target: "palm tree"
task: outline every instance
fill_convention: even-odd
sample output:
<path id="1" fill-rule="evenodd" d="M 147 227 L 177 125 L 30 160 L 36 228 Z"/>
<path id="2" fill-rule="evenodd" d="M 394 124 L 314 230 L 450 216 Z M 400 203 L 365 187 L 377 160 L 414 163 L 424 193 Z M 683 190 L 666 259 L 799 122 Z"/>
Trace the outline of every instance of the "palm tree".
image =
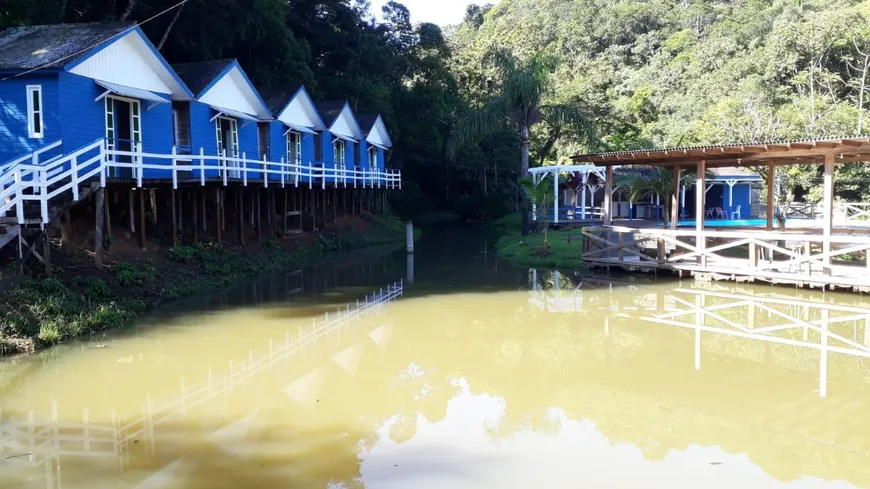
<path id="1" fill-rule="evenodd" d="M 546 209 L 547 205 L 554 200 L 555 192 L 550 178 L 542 178 L 539 182 L 527 177 L 518 180 L 528 198 L 538 209 L 542 210 Z M 547 254 L 549 250 L 548 239 L 548 226 L 546 222 L 544 225 L 544 253 Z"/>
<path id="2" fill-rule="evenodd" d="M 522 62 L 508 52 L 499 50 L 488 53 L 486 59 L 496 72 L 500 95 L 490 98 L 484 106 L 458 121 L 447 146 L 449 157 L 454 157 L 458 148 L 476 143 L 486 136 L 508 127 L 516 129 L 520 136 L 521 161 L 519 178 L 527 178 L 529 167 L 529 144 L 532 127 L 542 121 L 554 128 L 570 127 L 576 130 L 586 142 L 591 141 L 594 133 L 592 121 L 578 106 L 550 103 L 553 92 L 550 75 L 556 65 L 554 57 L 538 54 Z M 528 205 L 525 198 L 521 204 L 523 234 L 528 234 Z"/>
<path id="3" fill-rule="evenodd" d="M 661 167 L 654 167 L 649 169 L 635 170 L 619 176 L 616 180 L 616 185 L 629 188 L 631 200 L 636 202 L 658 194 L 664 203 L 664 216 L 666 225 L 670 223 L 671 210 L 670 206 L 674 195 L 674 186 L 673 181 L 674 171 L 670 169 Z M 695 175 L 689 171 L 682 171 L 680 177 L 680 184 L 688 188 L 695 184 Z"/>

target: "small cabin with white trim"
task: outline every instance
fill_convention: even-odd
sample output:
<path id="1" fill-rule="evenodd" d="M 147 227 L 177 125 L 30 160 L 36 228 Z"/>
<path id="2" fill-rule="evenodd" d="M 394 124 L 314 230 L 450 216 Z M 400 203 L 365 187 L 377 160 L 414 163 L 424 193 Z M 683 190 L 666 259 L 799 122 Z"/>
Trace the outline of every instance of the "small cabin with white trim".
<path id="1" fill-rule="evenodd" d="M 382 118 L 379 114 L 366 114 L 358 117 L 359 123 L 365 137 L 361 142 L 359 155 L 362 168 L 366 170 L 382 170 L 385 166 L 385 154 L 392 146 L 392 142 Z"/>
<path id="2" fill-rule="evenodd" d="M 146 144 L 153 152 L 169 153 L 173 144 L 172 101 L 190 101 L 192 94 L 138 27 L 128 23 L 68 24 L 19 27 L 0 31 L 0 165 L 24 154 L 37 152 L 34 158 L 49 159 L 53 156 L 70 153 L 104 138 L 109 149 L 130 150 L 138 143 Z M 116 168 L 113 177 L 132 177 L 133 168 Z M 160 170 L 144 170 L 145 177 L 150 177 Z M 115 158 L 132 160 L 132 156 L 117 156 Z M 153 163 L 168 164 L 165 159 Z"/>
<path id="3" fill-rule="evenodd" d="M 236 59 L 226 59 L 172 65 L 178 75 L 196 96 L 189 104 L 176 104 L 176 136 L 182 148 L 187 136 L 195 159 L 197 151 L 209 156 L 226 156 L 230 166 L 241 166 L 233 163 L 232 158 L 242 158 L 261 161 L 269 156 L 269 126 L 273 115 Z M 247 179 L 262 179 L 262 173 L 255 170 L 247 170 Z M 230 170 L 229 178 L 242 178 L 241 171 Z M 219 172 L 215 170 L 206 170 L 206 177 L 217 177 Z M 211 159 L 211 166 L 216 166 L 217 162 Z"/>
<path id="4" fill-rule="evenodd" d="M 363 133 L 348 101 L 322 101 L 315 104 L 322 120 L 326 126 L 326 130 L 321 132 L 320 155 L 317 154 L 317 144 L 315 148 L 315 161 L 320 161 L 323 168 L 332 169 L 343 169 L 353 171 L 356 167 L 359 143 L 363 138 Z M 328 177 L 327 182 L 335 182 Z"/>
<path id="5" fill-rule="evenodd" d="M 270 123 L 269 136 L 269 159 L 274 162 L 286 162 L 310 168 L 320 158 L 315 156 L 315 147 L 321 145 L 321 134 L 326 128 L 311 97 L 303 85 L 281 87 L 274 86 L 262 88 L 260 92 L 267 105 L 274 115 L 274 120 Z M 309 175 L 303 175 L 299 181 L 306 182 L 310 180 Z"/>

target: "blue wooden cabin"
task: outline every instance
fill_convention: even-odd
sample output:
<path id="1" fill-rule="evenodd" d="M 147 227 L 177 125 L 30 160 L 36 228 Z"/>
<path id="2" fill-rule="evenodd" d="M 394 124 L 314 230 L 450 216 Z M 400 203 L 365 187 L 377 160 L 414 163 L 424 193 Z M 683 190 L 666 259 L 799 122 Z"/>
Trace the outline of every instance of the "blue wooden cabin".
<path id="1" fill-rule="evenodd" d="M 309 168 L 313 167 L 314 162 L 322 159 L 315 153 L 315 147 L 321 147 L 321 133 L 327 129 L 313 101 L 303 85 L 281 87 L 274 86 L 262 88 L 260 92 L 274 116 L 274 120 L 269 123 L 269 159 L 274 162 L 288 162 Z M 310 182 L 308 175 L 301 177 L 300 182 Z M 280 179 L 279 175 L 273 175 L 273 179 Z"/>
<path id="2" fill-rule="evenodd" d="M 64 24 L 10 28 L 0 33 L 0 163 L 51 145 L 51 151 L 41 155 L 47 157 L 71 152 L 104 138 L 108 147 L 129 151 L 135 143 L 142 143 L 155 152 L 168 153 L 174 144 L 172 104 L 191 100 L 193 95 L 138 27 L 128 23 Z M 130 176 L 130 169 L 116 169 L 119 177 Z M 153 177 L 159 171 L 145 170 L 145 177 Z"/>
<path id="3" fill-rule="evenodd" d="M 186 104 L 175 104 L 176 131 L 179 147 L 194 154 L 193 159 L 201 150 L 205 155 L 214 156 L 223 155 L 236 158 L 244 157 L 251 160 L 262 160 L 269 155 L 271 112 L 237 61 L 233 59 L 217 60 L 172 65 L 178 75 L 194 93 L 196 99 Z M 262 172 L 252 169 L 247 171 L 248 180 L 262 179 Z M 206 170 L 206 177 L 219 177 L 219 170 Z M 228 178 L 242 178 L 241 171 L 231 171 Z M 212 158 L 206 166 L 216 167 L 218 162 Z"/>
<path id="4" fill-rule="evenodd" d="M 360 126 L 363 132 L 365 139 L 361 141 L 360 148 L 360 161 L 362 161 L 362 167 L 367 170 L 376 170 L 383 171 L 385 167 L 385 154 L 392 146 L 392 142 L 381 116 L 376 114 L 366 114 L 358 117 Z"/>
<path id="5" fill-rule="evenodd" d="M 315 161 L 319 161 L 324 168 L 343 168 L 349 170 L 355 170 L 359 161 L 359 145 L 363 137 L 363 133 L 351 108 L 347 101 L 322 101 L 315 104 L 321 119 L 326 124 L 326 130 L 322 132 L 320 144 L 315 146 Z M 334 179 L 328 177 L 327 182 L 334 183 Z M 318 155 L 318 145 L 321 150 Z"/>

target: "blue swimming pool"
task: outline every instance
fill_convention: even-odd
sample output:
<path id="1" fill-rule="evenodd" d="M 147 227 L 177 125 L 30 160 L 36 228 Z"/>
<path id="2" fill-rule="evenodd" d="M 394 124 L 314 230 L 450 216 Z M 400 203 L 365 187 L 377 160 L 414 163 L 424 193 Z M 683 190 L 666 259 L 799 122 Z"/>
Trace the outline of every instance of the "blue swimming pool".
<path id="1" fill-rule="evenodd" d="M 733 220 L 711 219 L 704 219 L 704 226 L 712 228 L 717 227 L 762 227 L 766 226 L 766 219 L 751 219 Z M 692 227 L 696 226 L 696 220 L 678 220 L 678 226 Z"/>

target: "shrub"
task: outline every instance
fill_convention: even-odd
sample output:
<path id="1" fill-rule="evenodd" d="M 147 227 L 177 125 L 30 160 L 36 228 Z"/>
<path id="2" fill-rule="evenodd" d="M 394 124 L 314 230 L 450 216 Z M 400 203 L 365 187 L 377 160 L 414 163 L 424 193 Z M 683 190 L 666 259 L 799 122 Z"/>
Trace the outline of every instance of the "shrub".
<path id="1" fill-rule="evenodd" d="M 170 260 L 181 263 L 186 263 L 191 261 L 198 257 L 198 250 L 195 248 L 190 246 L 181 245 L 170 248 Z"/>
<path id="2" fill-rule="evenodd" d="M 151 279 L 151 275 L 148 270 L 144 270 L 131 263 L 122 262 L 115 265 L 113 272 L 115 277 L 119 284 L 126 286 L 135 285 L 140 285 L 149 282 Z"/>
<path id="3" fill-rule="evenodd" d="M 52 321 L 44 321 L 41 325 L 37 337 L 42 343 L 53 344 L 59 342 L 62 338 L 61 332 L 56 322 Z"/>
<path id="4" fill-rule="evenodd" d="M 85 295 L 92 301 L 103 299 L 111 297 L 112 293 L 111 289 L 106 282 L 101 279 L 94 277 L 89 277 L 87 280 Z"/>

